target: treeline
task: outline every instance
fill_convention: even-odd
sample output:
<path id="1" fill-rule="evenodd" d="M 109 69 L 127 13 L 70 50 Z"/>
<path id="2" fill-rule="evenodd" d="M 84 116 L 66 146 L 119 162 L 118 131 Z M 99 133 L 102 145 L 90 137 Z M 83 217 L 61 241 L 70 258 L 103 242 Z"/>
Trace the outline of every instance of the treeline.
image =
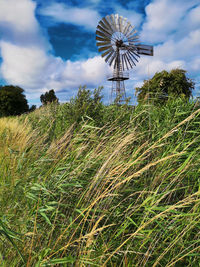
<path id="1" fill-rule="evenodd" d="M 144 104 L 148 102 L 154 105 L 162 105 L 174 98 L 182 98 L 188 101 L 192 95 L 192 91 L 194 88 L 194 82 L 186 76 L 186 71 L 181 69 L 175 69 L 169 72 L 163 71 L 155 74 L 153 78 L 148 80 L 144 80 L 144 84 L 142 86 L 135 89 L 138 103 Z M 100 87 L 91 92 L 84 87 L 80 87 L 76 97 L 71 99 L 67 105 L 69 108 L 72 116 L 74 117 L 76 121 L 79 121 L 82 116 L 87 114 L 89 116 L 95 119 L 100 119 L 101 115 L 102 101 L 103 96 L 101 95 L 102 87 Z M 0 117 L 20 115 L 24 113 L 32 111 L 36 109 L 36 105 L 29 106 L 24 94 L 24 90 L 18 86 L 8 85 L 4 86 L 0 86 Z M 40 96 L 40 100 L 43 106 L 53 102 L 59 104 L 59 100 L 55 94 L 54 89 L 51 89 Z M 115 100 L 115 104 L 120 104 L 120 98 Z M 129 100 L 128 98 L 125 104 L 128 104 Z"/>

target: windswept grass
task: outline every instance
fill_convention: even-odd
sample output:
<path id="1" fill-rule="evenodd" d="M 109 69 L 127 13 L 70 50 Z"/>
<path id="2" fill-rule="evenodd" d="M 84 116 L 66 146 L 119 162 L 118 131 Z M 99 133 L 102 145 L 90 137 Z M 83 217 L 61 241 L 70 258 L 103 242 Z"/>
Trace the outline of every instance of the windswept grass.
<path id="1" fill-rule="evenodd" d="M 2 266 L 199 266 L 200 246 L 199 236 L 200 228 L 200 196 L 199 185 L 200 139 L 199 135 L 200 111 L 196 103 L 187 103 L 175 101 L 160 109 L 152 106 L 139 106 L 131 110 L 127 107 L 119 107 L 118 115 L 115 115 L 115 107 L 105 107 L 103 126 L 99 127 L 94 120 L 88 118 L 78 125 L 65 122 L 64 107 L 60 106 L 37 110 L 23 118 L 1 119 L 0 137 L 1 186 L 1 225 L 0 261 Z"/>

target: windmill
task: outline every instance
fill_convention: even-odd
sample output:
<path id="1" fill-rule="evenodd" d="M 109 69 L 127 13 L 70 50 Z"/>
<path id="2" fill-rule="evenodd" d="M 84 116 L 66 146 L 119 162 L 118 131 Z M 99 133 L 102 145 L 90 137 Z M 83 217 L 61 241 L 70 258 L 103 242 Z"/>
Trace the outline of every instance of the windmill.
<path id="1" fill-rule="evenodd" d="M 135 29 L 127 19 L 122 17 L 117 14 L 108 15 L 100 20 L 96 32 L 96 44 L 98 47 L 98 51 L 102 53 L 101 55 L 110 66 L 113 66 L 113 73 L 112 77 L 107 80 L 112 81 L 111 100 L 112 101 L 114 96 L 121 102 L 125 101 L 126 95 L 124 81 L 129 79 L 129 75 L 128 70 L 132 69 L 136 64 L 141 55 L 153 56 L 153 46 L 140 44 L 138 35 L 136 35 L 137 31 Z"/>

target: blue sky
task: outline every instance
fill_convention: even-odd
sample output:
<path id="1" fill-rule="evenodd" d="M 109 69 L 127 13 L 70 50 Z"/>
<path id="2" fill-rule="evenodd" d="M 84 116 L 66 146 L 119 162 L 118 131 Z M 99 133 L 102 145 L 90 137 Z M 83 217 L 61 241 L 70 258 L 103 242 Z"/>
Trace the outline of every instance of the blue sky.
<path id="1" fill-rule="evenodd" d="M 86 0 L 82 1 L 72 0 L 0 0 L 0 84 L 12 84 L 22 87 L 30 104 L 40 105 L 39 96 L 47 90 L 54 89 L 61 102 L 68 101 L 71 97 L 76 95 L 79 85 L 85 85 L 91 89 L 103 85 L 104 102 L 107 102 L 112 82 L 107 81 L 108 76 L 112 73 L 112 69 L 106 64 L 97 49 L 95 42 L 95 31 L 99 20 L 106 15 L 117 13 L 127 18 L 138 30 L 141 43 L 154 45 L 154 57 L 142 56 L 138 64 L 129 74 L 130 78 L 126 83 L 126 89 L 127 95 L 132 97 L 134 103 L 134 88 L 142 85 L 144 79 L 151 78 L 155 73 L 164 69 L 182 68 L 188 71 L 188 76 L 196 82 L 195 96 L 199 96 L 200 78 L 200 0 L 134 0 L 130 1 L 120 0 L 116 1 L 94 0 Z"/>

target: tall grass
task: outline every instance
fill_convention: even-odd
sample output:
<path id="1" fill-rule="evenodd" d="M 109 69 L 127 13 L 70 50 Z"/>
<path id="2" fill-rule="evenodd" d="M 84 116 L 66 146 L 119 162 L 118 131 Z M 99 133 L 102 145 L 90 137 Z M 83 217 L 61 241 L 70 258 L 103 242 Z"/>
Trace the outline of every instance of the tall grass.
<path id="1" fill-rule="evenodd" d="M 198 266 L 200 251 L 199 233 L 200 229 L 199 152 L 199 135 L 200 111 L 196 103 L 187 103 L 177 100 L 161 108 L 150 106 L 139 106 L 131 110 L 127 107 L 105 107 L 103 126 L 98 127 L 96 122 L 89 118 L 78 125 L 75 123 L 71 125 L 66 121 L 64 107 L 60 106 L 37 110 L 23 118 L 1 119 L 1 146 L 0 150 L 1 174 L 1 226 L 0 261 L 2 266 L 194 266 Z"/>

